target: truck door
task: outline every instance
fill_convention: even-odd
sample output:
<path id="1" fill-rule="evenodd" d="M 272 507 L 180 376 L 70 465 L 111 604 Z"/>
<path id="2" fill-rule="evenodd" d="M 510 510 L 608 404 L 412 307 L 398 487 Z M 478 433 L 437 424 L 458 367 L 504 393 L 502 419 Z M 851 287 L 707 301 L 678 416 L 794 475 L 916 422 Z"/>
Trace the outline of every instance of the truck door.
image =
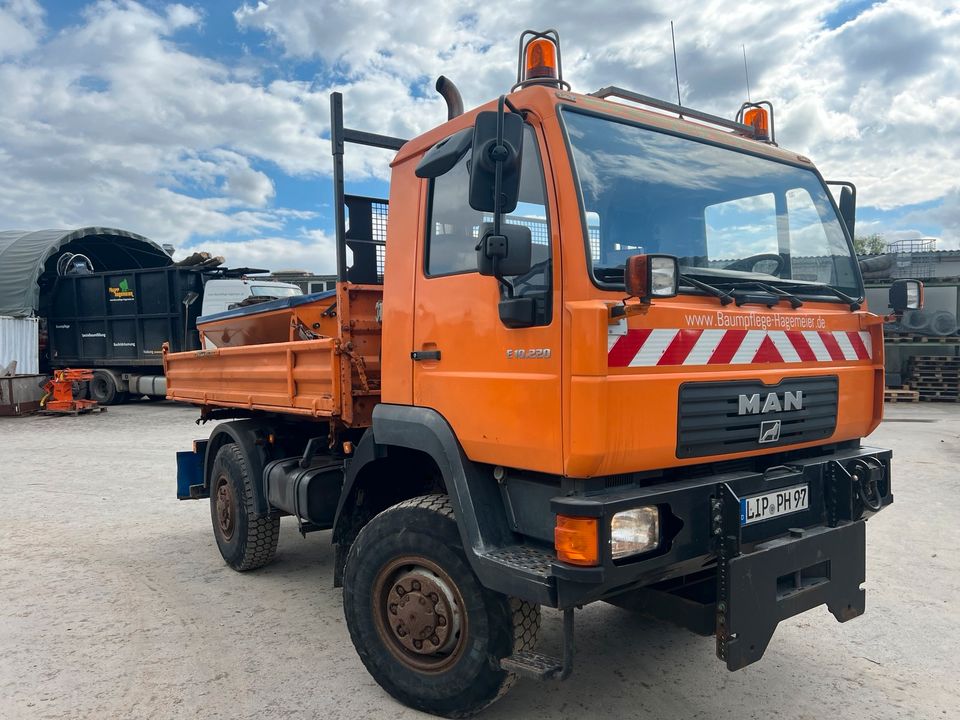
<path id="1" fill-rule="evenodd" d="M 562 465 L 561 438 L 560 345 L 561 312 L 556 211 L 550 172 L 544 172 L 545 155 L 538 146 L 538 135 L 530 124 L 525 128 L 520 203 L 505 221 L 530 226 L 533 245 L 531 272 L 508 279 L 516 296 L 534 297 L 538 311 L 533 327 L 508 328 L 499 319 L 498 304 L 504 291 L 495 278 L 478 275 L 476 249 L 480 224 L 493 218 L 472 209 L 468 202 L 470 151 L 452 170 L 430 182 L 426 207 L 427 219 L 416 283 L 414 330 L 414 404 L 438 410 L 451 425 L 470 460 L 548 472 L 560 472 Z"/>

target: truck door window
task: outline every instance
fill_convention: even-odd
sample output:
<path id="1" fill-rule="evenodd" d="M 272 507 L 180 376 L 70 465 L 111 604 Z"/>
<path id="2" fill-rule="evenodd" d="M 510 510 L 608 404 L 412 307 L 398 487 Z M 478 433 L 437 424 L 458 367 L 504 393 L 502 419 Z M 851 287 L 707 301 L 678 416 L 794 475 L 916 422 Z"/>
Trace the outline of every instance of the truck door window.
<path id="1" fill-rule="evenodd" d="M 428 231 L 425 255 L 425 273 L 429 278 L 477 271 L 476 249 L 481 223 L 492 221 L 492 216 L 472 209 L 468 202 L 470 151 L 451 170 L 431 182 Z M 506 279 L 514 285 L 516 297 L 534 297 L 537 302 L 537 325 L 550 324 L 550 301 L 552 286 L 551 237 L 547 215 L 544 178 L 536 137 L 531 127 L 527 126 L 525 131 L 519 201 L 516 209 L 505 217 L 506 222 L 525 225 L 531 229 L 532 245 L 531 272 Z"/>

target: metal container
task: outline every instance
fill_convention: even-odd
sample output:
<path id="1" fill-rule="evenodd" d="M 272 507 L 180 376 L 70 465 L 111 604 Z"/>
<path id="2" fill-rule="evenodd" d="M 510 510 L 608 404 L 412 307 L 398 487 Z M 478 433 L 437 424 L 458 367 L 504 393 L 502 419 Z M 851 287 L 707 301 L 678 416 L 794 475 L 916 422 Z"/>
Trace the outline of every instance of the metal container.
<path id="1" fill-rule="evenodd" d="M 195 327 L 200 304 L 189 300 L 199 298 L 203 291 L 203 276 L 194 269 L 172 266 L 157 268 L 59 277 L 52 293 L 52 302 L 47 317 L 51 366 L 56 367 L 162 367 L 162 344 L 168 342 L 172 351 L 200 349 Z"/>
<path id="2" fill-rule="evenodd" d="M 40 410 L 40 400 L 43 394 L 42 383 L 46 381 L 47 376 L 33 374 L 31 375 L 20 375 L 9 377 L 0 377 L 0 416 L 19 416 Z"/>
<path id="3" fill-rule="evenodd" d="M 15 360 L 17 364 L 14 373 L 21 375 L 30 375 L 39 373 L 38 319 L 33 317 L 18 317 L 0 316 L 0 372 Z"/>

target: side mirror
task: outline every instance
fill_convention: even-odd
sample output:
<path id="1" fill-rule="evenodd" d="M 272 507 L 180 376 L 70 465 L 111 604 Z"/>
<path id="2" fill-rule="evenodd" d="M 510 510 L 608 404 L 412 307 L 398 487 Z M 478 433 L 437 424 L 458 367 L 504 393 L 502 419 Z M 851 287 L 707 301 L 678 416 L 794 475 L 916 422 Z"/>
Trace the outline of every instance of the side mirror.
<path id="1" fill-rule="evenodd" d="M 918 310 L 923 308 L 923 283 L 917 280 L 903 279 L 899 279 L 894 281 L 889 290 L 889 305 L 892 309 L 894 314 L 900 315 L 906 310 Z"/>
<path id="2" fill-rule="evenodd" d="M 443 175 L 451 170 L 472 145 L 474 128 L 465 128 L 442 140 L 436 144 L 425 153 L 415 169 L 416 176 L 422 178 L 435 178 Z"/>
<path id="3" fill-rule="evenodd" d="M 494 223 L 482 223 L 479 230 L 481 239 L 477 246 L 477 263 L 478 271 L 481 275 L 499 277 L 519 275 L 527 272 L 531 269 L 532 247 L 531 229 L 524 225 L 503 223 L 500 229 L 501 235 L 494 235 Z"/>
<path id="4" fill-rule="evenodd" d="M 675 296 L 678 292 L 679 276 L 679 265 L 676 256 L 660 254 L 642 254 L 632 256 L 627 259 L 625 267 L 625 286 L 629 296 L 638 298 L 643 302 L 648 302 L 654 298 L 666 298 Z"/>
<path id="5" fill-rule="evenodd" d="M 856 198 L 857 194 L 856 187 L 853 183 L 837 181 L 827 181 L 828 185 L 840 186 L 841 190 L 838 204 L 838 208 L 842 219 L 848 230 L 851 240 L 854 236 L 855 230 L 856 204 Z"/>
<path id="6" fill-rule="evenodd" d="M 511 213 L 518 204 L 523 138 L 523 120 L 519 114 L 503 112 L 501 103 L 501 110 L 481 112 L 477 115 L 474 127 L 470 175 L 469 202 L 471 207 L 477 211 L 489 213 Z M 500 197 L 496 198 L 497 174 L 498 164 L 500 168 Z M 502 123 L 502 128 L 497 127 Z"/>

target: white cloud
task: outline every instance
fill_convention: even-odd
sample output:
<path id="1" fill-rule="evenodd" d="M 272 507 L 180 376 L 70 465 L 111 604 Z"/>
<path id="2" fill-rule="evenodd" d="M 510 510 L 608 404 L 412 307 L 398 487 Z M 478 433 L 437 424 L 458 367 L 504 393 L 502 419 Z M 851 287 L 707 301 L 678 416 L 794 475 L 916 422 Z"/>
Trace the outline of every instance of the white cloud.
<path id="1" fill-rule="evenodd" d="M 317 230 L 303 236 L 302 240 L 279 237 L 260 237 L 248 240 L 229 242 L 206 241 L 177 248 L 174 257 L 180 259 L 200 250 L 224 257 L 228 267 L 253 267 L 274 270 L 305 270 L 322 274 L 331 274 L 335 272 L 335 259 L 333 238 Z"/>
<path id="2" fill-rule="evenodd" d="M 842 0 L 788 0 L 732 6 L 722 1 L 675 0 L 669 7 L 561 0 L 548 4 L 526 0 L 505 4 L 428 0 L 416 4 L 379 0 L 346 3 L 309 0 L 236 0 L 235 21 L 249 53 L 236 61 L 215 60 L 184 44 L 181 33 L 202 33 L 209 18 L 188 3 L 145 6 L 129 0 L 101 0 L 88 4 L 76 25 L 49 32 L 42 7 L 34 0 L 0 0 L 0 164 L 0 227 L 116 225 L 185 247 L 212 247 L 221 236 L 249 238 L 233 246 L 242 258 L 319 270 L 333 265 L 329 237 L 310 238 L 301 226 L 329 220 L 284 208 L 279 179 L 283 175 L 306 183 L 330 174 L 328 93 L 342 89 L 348 126 L 408 138 L 444 120 L 444 102 L 433 92 L 433 81 L 441 72 L 456 81 L 469 108 L 508 90 L 516 71 L 516 39 L 523 27 L 560 27 L 566 78 L 581 92 L 613 83 L 672 100 L 675 93 L 668 21 L 674 19 L 684 102 L 729 117 L 744 98 L 741 42 L 747 46 L 753 96 L 773 99 L 780 143 L 814 159 L 826 176 L 857 182 L 861 204 L 887 210 L 946 198 L 940 211 L 877 227 L 890 233 L 940 223 L 947 245 L 960 243 L 957 167 L 960 159 L 960 13 L 938 0 L 879 2 L 839 28 L 827 28 L 823 19 L 843 5 Z M 347 155 L 348 178 L 388 177 L 388 152 L 352 147 Z"/>
<path id="3" fill-rule="evenodd" d="M 7 0 L 0 5 L 0 58 L 16 56 L 33 49 L 36 45 L 43 30 L 43 10 L 36 0 Z"/>

